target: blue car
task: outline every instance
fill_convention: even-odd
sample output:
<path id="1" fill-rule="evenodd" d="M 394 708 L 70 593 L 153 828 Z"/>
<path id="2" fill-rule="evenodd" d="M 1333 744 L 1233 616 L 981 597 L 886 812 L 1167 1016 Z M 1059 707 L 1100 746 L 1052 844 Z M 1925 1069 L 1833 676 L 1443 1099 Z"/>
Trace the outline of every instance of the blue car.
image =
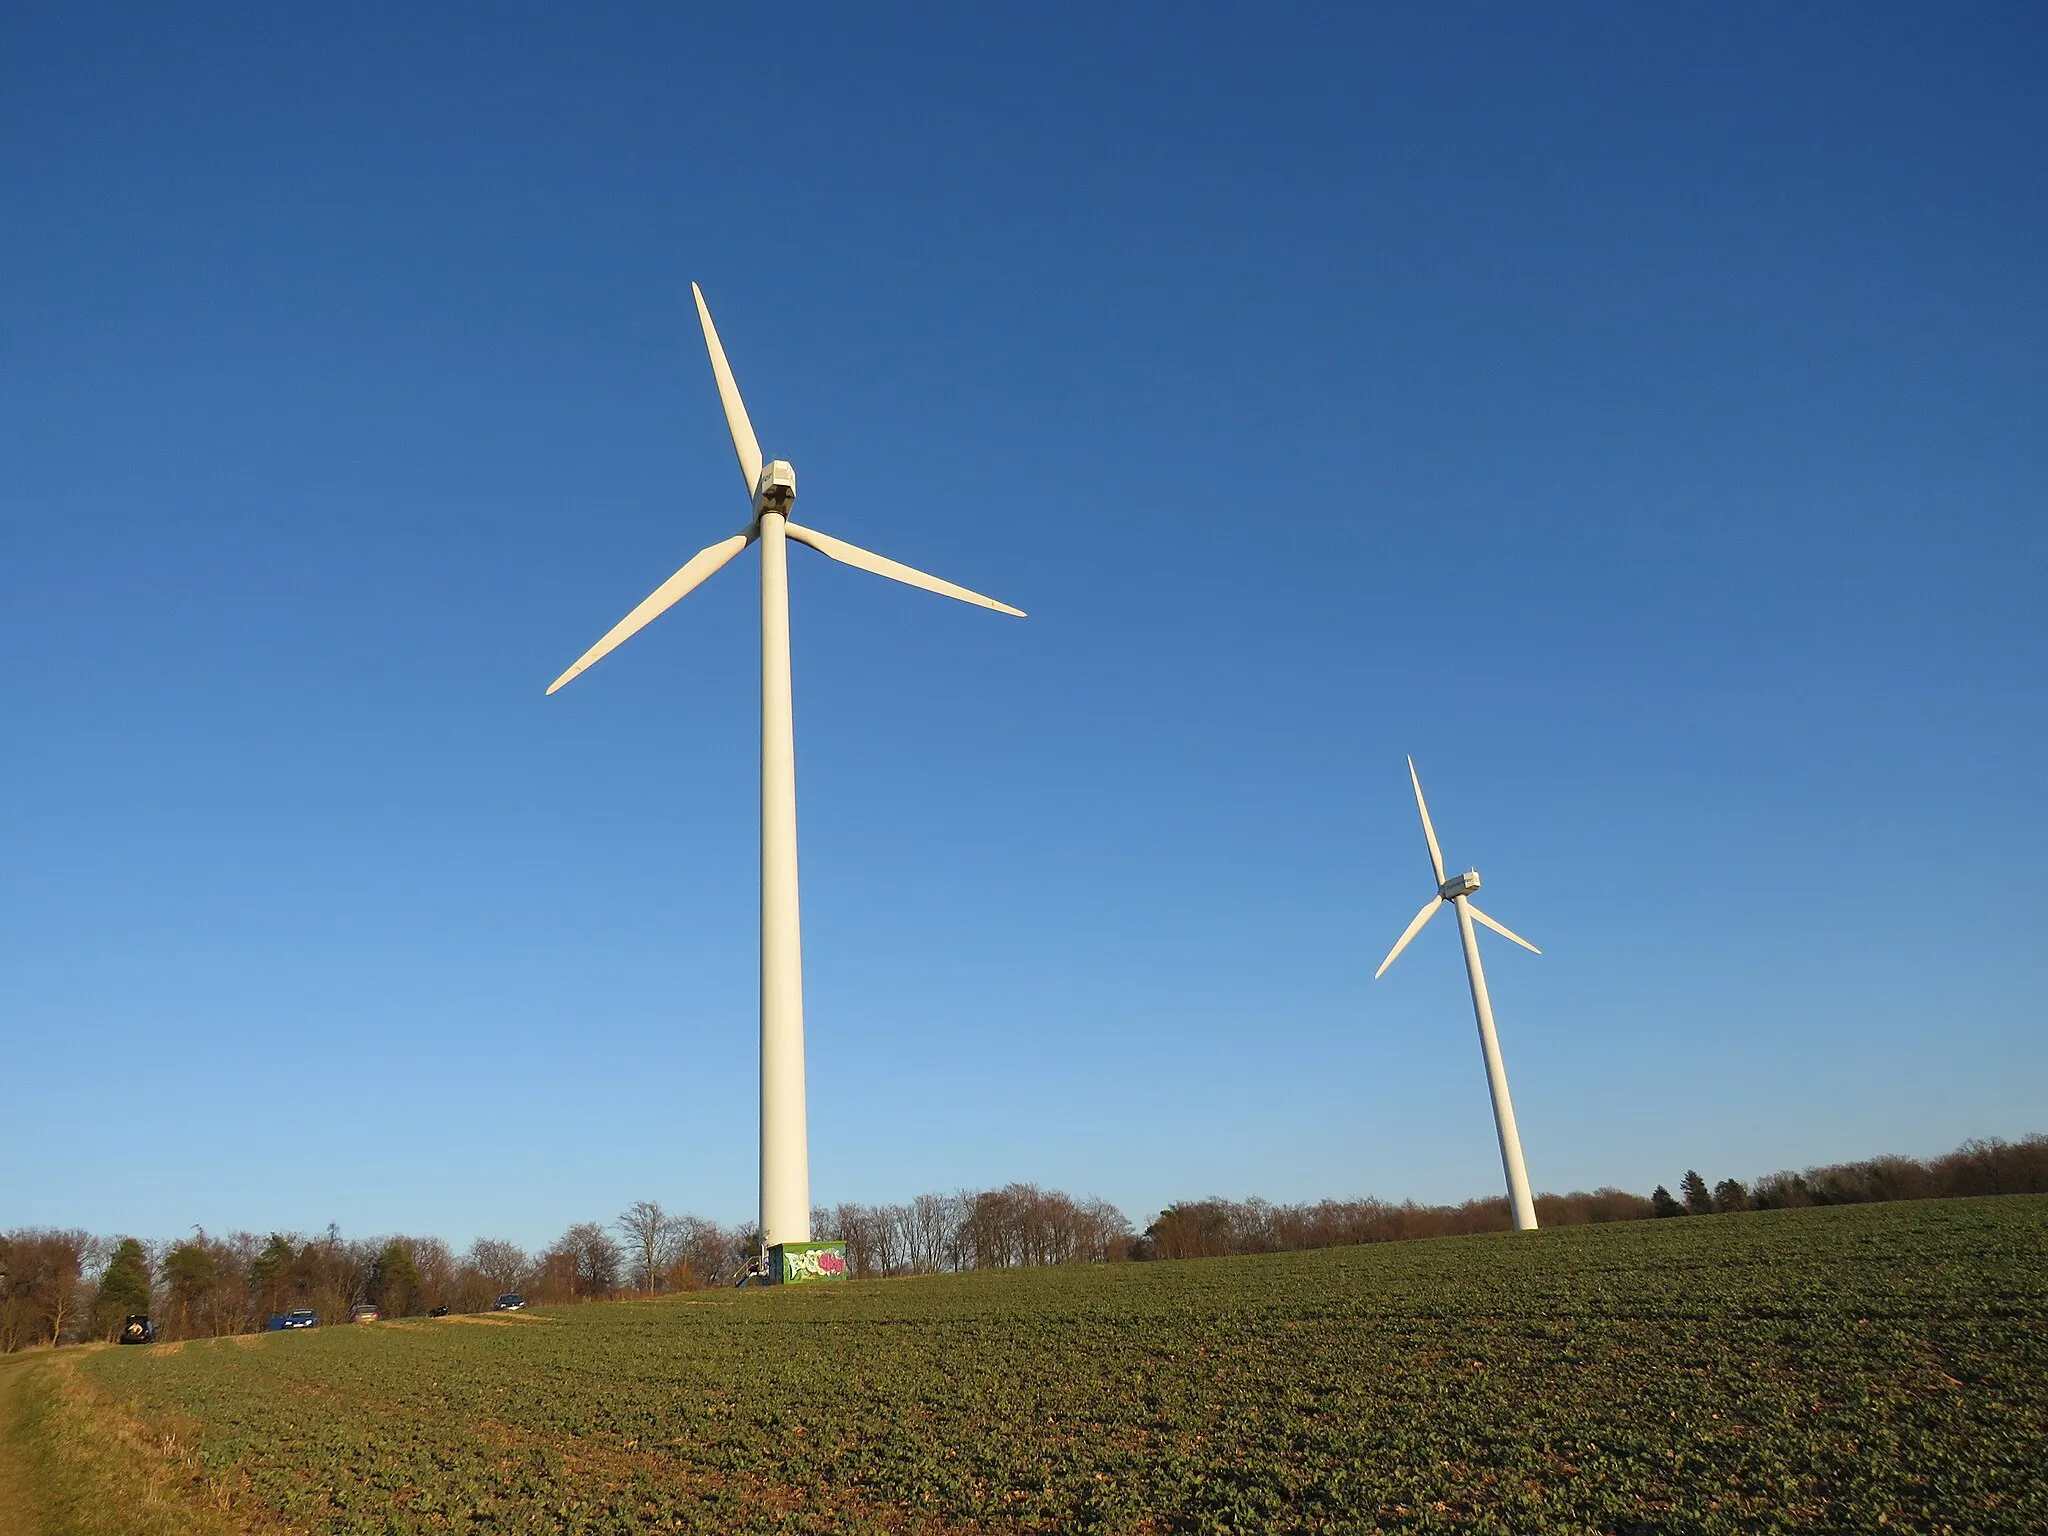
<path id="1" fill-rule="evenodd" d="M 265 1323 L 268 1331 L 283 1331 L 316 1327 L 319 1321 L 317 1313 L 311 1308 L 299 1308 L 283 1313 L 272 1314 Z"/>

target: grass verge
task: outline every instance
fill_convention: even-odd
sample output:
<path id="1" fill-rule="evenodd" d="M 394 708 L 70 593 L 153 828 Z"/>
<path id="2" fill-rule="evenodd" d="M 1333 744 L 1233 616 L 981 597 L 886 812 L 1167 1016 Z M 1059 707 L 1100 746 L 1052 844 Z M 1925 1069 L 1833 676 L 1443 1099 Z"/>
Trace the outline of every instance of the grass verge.
<path id="1" fill-rule="evenodd" d="M 238 1536 L 255 1528 L 224 1508 L 227 1484 L 204 1476 L 189 1440 L 189 1428 L 168 1417 L 147 1423 L 91 1385 L 76 1368 L 90 1348 L 0 1357 L 0 1536 Z"/>

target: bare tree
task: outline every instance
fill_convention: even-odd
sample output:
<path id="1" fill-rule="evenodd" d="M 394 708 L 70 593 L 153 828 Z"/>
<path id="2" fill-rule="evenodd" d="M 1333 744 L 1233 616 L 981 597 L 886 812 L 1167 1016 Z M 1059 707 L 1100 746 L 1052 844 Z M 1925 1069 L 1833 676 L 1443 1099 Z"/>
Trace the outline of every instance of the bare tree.
<path id="1" fill-rule="evenodd" d="M 878 1274 L 893 1275 L 907 1272 L 910 1266 L 907 1234 L 910 1223 L 910 1209 L 902 1204 L 869 1209 L 874 1262 Z"/>
<path id="2" fill-rule="evenodd" d="M 532 1266 L 527 1254 L 516 1243 L 479 1237 L 472 1245 L 467 1258 L 468 1264 L 500 1294 L 519 1291 L 527 1281 Z"/>
<path id="3" fill-rule="evenodd" d="M 397 1240 L 407 1246 L 418 1278 L 421 1306 L 428 1308 L 445 1305 L 452 1306 L 460 1294 L 459 1265 L 447 1243 L 439 1238 L 429 1237 L 421 1238 L 401 1237 Z"/>
<path id="4" fill-rule="evenodd" d="M 91 1240 L 84 1232 L 33 1229 L 10 1233 L 0 1244 L 0 1331 L 9 1350 L 42 1340 L 54 1346 L 81 1320 L 87 1300 L 82 1281 L 83 1261 Z"/>
<path id="5" fill-rule="evenodd" d="M 715 1222 L 692 1215 L 676 1217 L 675 1261 L 671 1270 L 671 1282 L 678 1290 L 707 1285 L 723 1285 L 734 1279 L 752 1256 L 750 1234 L 743 1230 L 727 1230 Z"/>
<path id="6" fill-rule="evenodd" d="M 616 1290 L 622 1251 L 601 1222 L 585 1222 L 572 1225 L 549 1251 L 550 1273 L 555 1271 L 555 1260 L 566 1260 L 566 1273 L 577 1299 L 590 1299 L 605 1296 Z"/>
<path id="7" fill-rule="evenodd" d="M 1077 1207 L 1077 1249 L 1070 1257 L 1081 1262 L 1102 1263 L 1130 1258 L 1133 1233 L 1131 1223 L 1115 1205 L 1098 1197 L 1090 1197 Z"/>
<path id="8" fill-rule="evenodd" d="M 916 1197 L 911 1204 L 908 1262 L 913 1273 L 937 1273 L 953 1266 L 954 1240 L 960 1224 L 960 1202 L 957 1196 L 927 1192 Z"/>
<path id="9" fill-rule="evenodd" d="M 678 1234 L 678 1219 L 666 1212 L 657 1201 L 638 1200 L 618 1217 L 616 1223 L 634 1263 L 634 1276 L 638 1289 L 651 1292 L 659 1289 L 664 1275 L 674 1265 Z"/>

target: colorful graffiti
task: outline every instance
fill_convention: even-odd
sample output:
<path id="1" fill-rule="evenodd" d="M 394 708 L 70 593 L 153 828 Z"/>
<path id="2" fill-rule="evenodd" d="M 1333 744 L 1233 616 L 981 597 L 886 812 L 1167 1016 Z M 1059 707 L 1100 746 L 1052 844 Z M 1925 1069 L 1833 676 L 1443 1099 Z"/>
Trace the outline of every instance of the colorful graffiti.
<path id="1" fill-rule="evenodd" d="M 845 1244 L 841 1242 L 783 1243 L 772 1250 L 774 1272 L 780 1283 L 799 1283 L 846 1280 L 850 1273 L 845 1257 Z"/>

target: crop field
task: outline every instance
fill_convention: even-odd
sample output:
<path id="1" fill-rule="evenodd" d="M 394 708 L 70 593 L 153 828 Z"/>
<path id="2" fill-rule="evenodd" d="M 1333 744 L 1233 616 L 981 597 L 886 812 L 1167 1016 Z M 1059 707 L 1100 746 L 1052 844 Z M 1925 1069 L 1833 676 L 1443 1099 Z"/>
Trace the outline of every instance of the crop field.
<path id="1" fill-rule="evenodd" d="M 206 1496 L 251 1522 L 320 1533 L 922 1530 L 1696 1532 L 1767 1530 L 2048 1531 L 2048 1196 L 1753 1213 L 1238 1259 L 962 1275 L 589 1306 L 498 1320 L 425 1320 L 80 1355 L 79 1374 L 101 1397 L 197 1443 Z"/>

